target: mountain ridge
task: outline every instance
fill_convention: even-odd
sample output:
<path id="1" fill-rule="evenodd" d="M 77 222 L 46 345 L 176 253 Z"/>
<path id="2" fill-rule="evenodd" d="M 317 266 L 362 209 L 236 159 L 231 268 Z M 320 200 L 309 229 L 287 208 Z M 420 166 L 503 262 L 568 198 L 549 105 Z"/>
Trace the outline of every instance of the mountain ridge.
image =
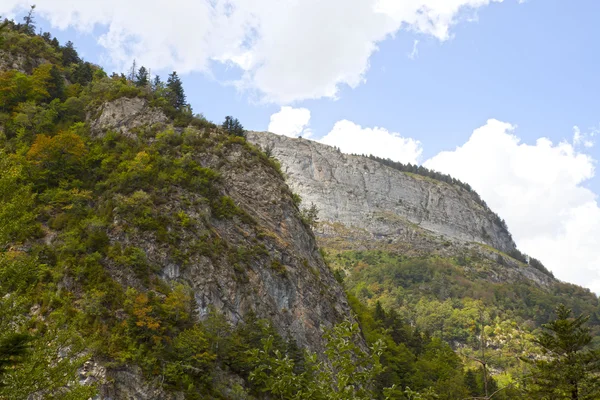
<path id="1" fill-rule="evenodd" d="M 459 187 L 414 174 L 400 173 L 367 157 L 342 154 L 333 147 L 305 139 L 294 139 L 264 132 L 249 132 L 247 136 L 249 141 L 264 147 L 272 146 L 273 156 L 281 161 L 290 185 L 308 202 L 319 201 L 322 219 L 344 223 L 353 227 L 353 214 L 357 214 L 358 210 L 370 213 L 381 211 L 392 212 L 423 228 L 441 236 L 445 235 L 464 241 L 476 241 L 509 252 L 515 249 L 515 244 L 507 231 L 493 220 L 492 212 L 477 203 L 470 193 Z M 374 235 L 385 233 L 385 227 L 370 227 Z M 325 195 L 334 196 L 331 203 L 326 202 Z M 362 225 L 369 225 L 369 221 L 361 220 Z M 314 189 L 306 189 L 310 185 Z"/>
<path id="2" fill-rule="evenodd" d="M 503 262 L 525 277 L 543 285 L 549 284 L 552 276 L 542 265 L 529 264 L 527 258 L 519 252 L 503 221 L 485 204 L 475 192 L 466 189 L 464 185 L 456 185 L 417 174 L 398 170 L 365 156 L 343 154 L 336 148 L 306 139 L 296 139 L 265 132 L 248 132 L 247 137 L 249 141 L 268 151 L 280 161 L 289 186 L 302 197 L 305 207 L 313 203 L 318 207 L 320 222 L 316 228 L 320 241 L 331 243 L 336 237 L 345 236 L 351 244 L 360 239 L 373 242 L 365 247 L 373 247 L 374 243 L 403 245 L 410 243 L 417 254 L 475 251 L 495 261 L 502 257 Z M 412 251 L 404 246 L 402 251 Z"/>
<path id="3" fill-rule="evenodd" d="M 417 168 L 416 174 L 388 161 L 352 156 L 304 140 L 272 139 L 262 143 L 229 115 L 221 127 L 192 112 L 175 71 L 164 84 L 157 76 L 151 83 L 144 67 L 129 74 L 106 74 L 102 69 L 81 59 L 70 41 L 63 46 L 48 33 L 37 35 L 31 24 L 0 23 L 0 57 L 9 54 L 5 63 L 0 60 L 0 343 L 0 398 L 139 399 L 335 399 L 432 398 L 447 400 L 483 395 L 483 385 L 504 384 L 498 399 L 515 399 L 519 390 L 508 383 L 528 372 L 518 359 L 540 354 L 530 341 L 537 328 L 551 320 L 553 306 L 561 302 L 586 315 L 596 336 L 600 327 L 598 299 L 587 290 L 558 281 L 523 258 L 501 220 L 465 185 Z M 485 333 L 492 375 L 485 383 L 468 355 L 475 355 Z M 309 204 L 314 201 L 322 208 L 320 223 Z"/>

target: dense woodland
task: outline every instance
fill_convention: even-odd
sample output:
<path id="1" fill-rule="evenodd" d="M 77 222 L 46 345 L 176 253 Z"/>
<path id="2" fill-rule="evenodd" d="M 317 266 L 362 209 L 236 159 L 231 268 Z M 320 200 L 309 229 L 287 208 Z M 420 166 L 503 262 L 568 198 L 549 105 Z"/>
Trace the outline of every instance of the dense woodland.
<path id="1" fill-rule="evenodd" d="M 325 332 L 326 352 L 321 355 L 310 354 L 274 330 L 269 321 L 250 316 L 234 327 L 215 309 L 200 323 L 193 312 L 197 308 L 189 286 L 162 280 L 142 249 L 110 242 L 106 229 L 116 217 L 127 221 L 135 231 L 146 232 L 184 262 L 190 254 L 180 252 L 176 245 L 185 231 L 195 229 L 186 213 L 161 213 L 168 192 L 175 187 L 192 189 L 216 219 L 235 219 L 251 225 L 253 219 L 219 191 L 220 173 L 193 160 L 195 152 L 210 152 L 217 157 L 226 146 L 243 146 L 257 163 L 264 163 L 277 173 L 278 163 L 245 142 L 243 126 L 231 116 L 218 126 L 192 111 L 176 71 L 165 80 L 149 76 L 147 68 L 134 66 L 128 74 L 108 74 L 99 67 L 80 58 L 72 42 L 61 44 L 48 33 L 35 34 L 34 15 L 30 13 L 21 24 L 5 20 L 0 32 L 0 61 L 16 62 L 21 68 L 0 67 L 0 399 L 27 399 L 32 392 L 46 399 L 89 399 L 99 388 L 79 381 L 80 368 L 92 357 L 115 369 L 131 364 L 140 367 L 145 377 L 169 392 L 182 392 L 186 399 L 455 399 L 478 398 L 511 399 L 598 399 L 599 355 L 590 347 L 599 322 L 596 297 L 567 286 L 559 294 L 524 286 L 474 287 L 460 271 L 460 260 L 408 260 L 374 252 L 330 255 L 330 263 L 346 288 L 357 322 L 346 321 Z M 88 120 L 103 103 L 123 97 L 141 97 L 164 112 L 180 131 L 139 132 L 141 141 L 111 131 L 98 138 L 91 134 Z M 244 258 L 255 257 L 262 249 L 232 249 L 214 236 L 206 236 L 189 250 L 211 257 L 224 257 L 243 267 Z M 135 287 L 123 287 L 107 270 L 115 265 L 141 283 Z M 309 226 L 317 222 L 316 210 L 305 214 Z M 50 246 L 44 239 L 50 230 L 57 236 Z M 552 313 L 551 309 L 562 301 L 575 313 L 563 307 Z M 491 291 L 488 300 L 474 294 Z M 507 343 L 503 336 L 519 337 Z"/>

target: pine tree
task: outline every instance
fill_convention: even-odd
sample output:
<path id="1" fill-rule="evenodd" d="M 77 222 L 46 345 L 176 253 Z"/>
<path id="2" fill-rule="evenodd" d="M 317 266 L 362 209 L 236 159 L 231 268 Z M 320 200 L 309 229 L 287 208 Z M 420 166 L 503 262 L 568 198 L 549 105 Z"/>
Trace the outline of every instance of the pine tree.
<path id="1" fill-rule="evenodd" d="M 141 87 L 145 87 L 149 85 L 148 70 L 143 66 L 141 66 L 136 75 L 135 82 L 136 86 Z"/>
<path id="2" fill-rule="evenodd" d="M 51 99 L 62 98 L 65 89 L 64 78 L 59 69 L 54 64 L 50 70 L 51 81 L 48 90 L 49 95 Z"/>
<path id="3" fill-rule="evenodd" d="M 599 374 L 600 370 L 600 351 L 589 349 L 592 338 L 589 328 L 585 326 L 590 316 L 582 316 L 572 317 L 572 311 L 562 304 L 556 308 L 556 319 L 543 326 L 544 330 L 534 341 L 542 348 L 545 357 L 535 361 L 532 383 L 527 390 L 533 398 L 544 398 L 580 400 L 597 399 L 600 392 Z"/>
<path id="4" fill-rule="evenodd" d="M 93 70 L 91 64 L 88 62 L 83 62 L 78 65 L 74 72 L 73 77 L 75 82 L 80 84 L 84 86 L 91 82 L 93 78 Z"/>
<path id="5" fill-rule="evenodd" d="M 24 33 L 31 35 L 35 35 L 35 23 L 34 16 L 33 16 L 36 6 L 37 5 L 32 5 L 28 13 L 23 19 L 25 23 L 22 27 Z"/>
<path id="6" fill-rule="evenodd" d="M 173 71 L 168 78 L 166 87 L 168 91 L 167 98 L 172 106 L 177 110 L 181 110 L 186 104 L 186 98 L 181 80 L 180 79 L 175 71 Z"/>
<path id="7" fill-rule="evenodd" d="M 164 89 L 164 85 L 160 77 L 161 76 L 156 75 L 152 83 L 152 88 L 154 92 Z"/>
<path id="8" fill-rule="evenodd" d="M 61 48 L 62 52 L 63 60 L 63 65 L 68 66 L 74 63 L 78 63 L 77 64 L 81 62 L 81 60 L 72 42 L 68 41 L 65 45 L 65 46 Z"/>
<path id="9" fill-rule="evenodd" d="M 376 321 L 381 321 L 379 322 L 383 323 L 386 321 L 387 316 L 385 311 L 381 305 L 380 301 L 377 301 L 376 304 L 373 316 Z"/>
<path id="10" fill-rule="evenodd" d="M 479 396 L 481 393 L 481 389 L 478 384 L 477 380 L 477 376 L 474 370 L 470 369 L 468 369 L 465 374 L 465 384 L 466 386 L 469 390 L 472 396 Z"/>
<path id="11" fill-rule="evenodd" d="M 13 367 L 19 364 L 22 358 L 29 350 L 29 343 L 31 339 L 29 335 L 17 333 L 11 333 L 0 339 L 0 379 L 3 374 L 8 368 Z"/>
<path id="12" fill-rule="evenodd" d="M 231 134 L 235 136 L 245 137 L 245 132 L 244 128 L 237 118 L 233 118 L 232 116 L 226 116 L 224 121 L 222 125 L 222 128 L 230 134 Z"/>

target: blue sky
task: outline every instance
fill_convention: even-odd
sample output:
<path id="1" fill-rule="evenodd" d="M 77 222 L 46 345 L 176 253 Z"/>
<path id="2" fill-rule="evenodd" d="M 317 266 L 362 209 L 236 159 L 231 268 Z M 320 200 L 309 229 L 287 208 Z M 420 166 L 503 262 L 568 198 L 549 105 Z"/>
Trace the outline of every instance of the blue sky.
<path id="1" fill-rule="evenodd" d="M 600 292 L 600 210 L 596 195 L 600 193 L 600 179 L 595 169 L 600 153 L 595 143 L 600 137 L 600 81 L 598 70 L 600 47 L 599 2 L 588 0 L 365 0 L 239 0 L 207 2 L 178 0 L 176 6 L 152 9 L 144 2 L 46 0 L 38 3 L 38 25 L 53 32 L 61 41 L 72 40 L 87 60 L 103 65 L 107 70 L 122 70 L 135 59 L 164 76 L 173 69 L 180 71 L 193 110 L 218 123 L 227 115 L 234 115 L 250 130 L 272 130 L 280 134 L 309 136 L 351 152 L 367 151 L 406 162 L 418 162 L 454 175 L 472 184 L 493 209 L 506 219 L 520 247 L 546 263 L 562 279 L 579 283 Z M 21 14 L 27 2 L 20 0 L 5 0 L 0 7 L 1 14 Z"/>
<path id="2" fill-rule="evenodd" d="M 477 21 L 461 23 L 452 28 L 453 38 L 443 42 L 431 36 L 404 31 L 378 44 L 379 50 L 371 56 L 365 83 L 354 89 L 342 85 L 337 99 L 323 99 L 294 102 L 292 106 L 308 108 L 311 112 L 311 126 L 315 137 L 325 136 L 339 119 L 349 119 L 362 126 L 379 126 L 423 142 L 423 160 L 465 142 L 475 128 L 484 124 L 487 119 L 495 118 L 517 124 L 519 137 L 526 142 L 533 142 L 542 135 L 556 141 L 572 138 L 575 124 L 584 130 L 600 126 L 600 78 L 598 72 L 600 27 L 596 18 L 600 13 L 600 3 L 592 1 L 579 1 L 575 7 L 572 2 L 561 0 L 530 0 L 524 3 L 509 1 L 477 9 Z M 230 114 L 239 118 L 250 130 L 266 130 L 271 115 L 279 110 L 278 104 L 264 104 L 246 93 L 241 93 L 229 83 L 239 75 L 239 68 L 214 63 L 211 73 L 195 72 L 183 74 L 188 100 L 196 111 L 217 122 Z M 100 25 L 91 33 L 81 33 L 72 28 L 63 31 L 52 29 L 47 21 L 39 18 L 38 25 L 51 31 L 63 41 L 72 40 L 85 58 L 114 70 L 115 66 L 106 61 L 106 50 L 97 44 L 97 38 L 105 31 Z M 587 183 L 600 193 L 600 178 L 596 177 Z M 419 40 L 417 57 L 409 58 L 415 40 Z M 598 148 L 589 151 L 598 158 Z M 164 76 L 171 70 L 156 71 Z"/>

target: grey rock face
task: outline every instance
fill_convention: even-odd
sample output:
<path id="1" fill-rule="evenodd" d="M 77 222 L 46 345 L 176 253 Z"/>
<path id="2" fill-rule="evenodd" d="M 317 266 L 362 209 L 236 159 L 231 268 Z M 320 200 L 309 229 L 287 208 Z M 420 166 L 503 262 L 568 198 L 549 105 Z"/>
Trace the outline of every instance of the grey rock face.
<path id="1" fill-rule="evenodd" d="M 100 136 L 110 129 L 126 135 L 132 136 L 131 130 L 137 128 L 144 126 L 151 126 L 155 124 L 166 124 L 167 118 L 161 110 L 149 106 L 146 100 L 141 98 L 130 98 L 124 97 L 104 104 L 99 112 L 99 116 L 95 117 L 89 115 L 88 118 L 93 133 Z"/>
<path id="2" fill-rule="evenodd" d="M 166 191 L 160 205 L 154 205 L 156 214 L 170 216 L 182 213 L 189 218 L 189 228 L 177 229 L 177 251 L 186 257 L 174 257 L 172 246 L 159 240 L 151 233 L 131 227 L 126 215 L 116 208 L 114 221 L 107 234 L 111 241 L 124 247 L 133 246 L 143 250 L 149 262 L 164 280 L 171 284 L 183 283 L 191 289 L 197 305 L 196 317 L 202 321 L 212 308 L 218 310 L 233 324 L 243 322 L 250 313 L 259 318 L 268 319 L 283 337 L 294 339 L 300 347 L 319 354 L 324 350 L 323 330 L 352 317 L 346 295 L 319 253 L 315 236 L 301 220 L 299 211 L 284 180 L 261 154 L 246 144 L 233 142 L 226 144 L 228 137 L 221 132 L 201 131 L 188 127 L 185 132 L 206 143 L 191 156 L 196 163 L 219 173 L 218 193 L 232 200 L 245 217 L 217 218 L 212 212 L 205 198 L 191 190 L 173 186 Z M 163 128 L 175 130 L 160 111 L 149 107 L 145 100 L 122 98 L 106 104 L 87 120 L 98 137 L 110 130 L 143 140 L 155 140 L 148 136 L 148 126 L 165 123 Z M 101 399 L 175 399 L 158 390 L 156 385 L 139 377 L 133 366 L 120 370 L 106 369 L 107 384 L 102 385 Z M 122 266 L 106 259 L 107 272 L 121 285 L 144 290 L 144 282 Z M 116 195 L 116 205 L 124 200 L 123 195 Z"/>
<path id="3" fill-rule="evenodd" d="M 322 221 L 340 223 L 348 227 L 366 230 L 375 238 L 392 238 L 405 235 L 415 226 L 436 235 L 467 242 L 476 242 L 489 245 L 504 252 L 512 251 L 516 246 L 508 232 L 497 223 L 492 212 L 478 204 L 472 194 L 464 189 L 425 177 L 404 173 L 363 157 L 343 154 L 332 147 L 305 139 L 296 139 L 265 132 L 249 132 L 247 136 L 249 141 L 263 148 L 271 147 L 273 155 L 281 162 L 290 187 L 302 197 L 305 206 L 315 203 L 319 209 L 319 216 Z"/>
<path id="4" fill-rule="evenodd" d="M 136 366 L 122 366 L 116 369 L 108 369 L 101 364 L 93 360 L 86 362 L 82 368 L 78 371 L 79 375 L 79 383 L 82 385 L 97 385 L 98 389 L 98 394 L 89 400 L 118 400 L 122 399 L 133 400 L 145 400 L 149 399 L 158 400 L 183 400 L 184 396 L 180 393 L 168 393 L 161 389 L 157 381 L 149 381 L 144 375 L 140 368 Z"/>
<path id="5" fill-rule="evenodd" d="M 283 337 L 292 336 L 300 346 L 318 353 L 323 349 L 322 330 L 350 317 L 350 309 L 345 294 L 322 259 L 314 236 L 301 220 L 287 184 L 270 165 L 266 165 L 244 145 L 234 145 L 221 150 L 219 156 L 212 152 L 196 153 L 194 158 L 201 165 L 212 168 L 222 175 L 221 193 L 231 197 L 237 206 L 253 219 L 255 226 L 248 226 L 237 220 L 221 220 L 213 218 L 206 206 L 194 206 L 202 202 L 195 194 L 185 191 L 173 191 L 160 213 L 167 215 L 180 211 L 189 215 L 198 227 L 196 232 L 186 231 L 180 245 L 180 251 L 188 251 L 191 244 L 203 241 L 206 232 L 213 232 L 226 243 L 229 251 L 260 248 L 261 256 L 248 256 L 244 266 L 231 262 L 227 254 L 214 254 L 210 257 L 190 254 L 185 268 L 177 261 L 168 256 L 168 249 L 160 246 L 154 239 L 141 234 L 123 234 L 122 221 L 116 218 L 112 241 L 141 248 L 146 252 L 149 260 L 160 268 L 166 280 L 187 282 L 195 292 L 199 318 L 205 317 L 212 306 L 220 311 L 234 324 L 241 322 L 250 311 L 260 318 L 270 319 Z M 160 110 L 150 107 L 143 98 L 121 98 L 103 105 L 99 118 L 89 119 L 93 132 L 100 134 L 110 129 L 135 138 L 132 129 L 165 122 L 166 118 Z M 125 286 L 141 286 L 130 274 L 115 266 L 114 277 Z"/>
<path id="6" fill-rule="evenodd" d="M 21 54 L 12 54 L 8 52 L 4 51 L 0 51 L 0 71 L 6 71 L 15 70 L 24 73 L 30 72 L 35 68 L 47 62 L 48 61 L 40 58 L 27 58 Z"/>

